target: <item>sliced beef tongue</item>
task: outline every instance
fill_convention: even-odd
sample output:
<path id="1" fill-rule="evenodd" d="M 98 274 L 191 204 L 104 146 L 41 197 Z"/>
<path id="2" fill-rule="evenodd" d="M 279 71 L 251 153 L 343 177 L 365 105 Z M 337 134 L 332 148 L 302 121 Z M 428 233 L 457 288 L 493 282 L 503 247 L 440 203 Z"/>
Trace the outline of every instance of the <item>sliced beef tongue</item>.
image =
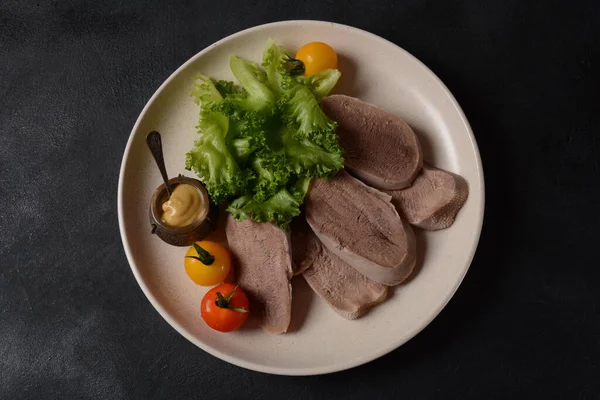
<path id="1" fill-rule="evenodd" d="M 380 109 L 375 106 L 352 97 L 341 95 L 334 95 L 323 98 L 321 105 L 326 115 L 338 123 L 337 131 L 340 143 L 344 150 L 345 168 L 364 182 L 373 187 L 392 190 L 401 189 L 409 186 L 415 178 L 421 169 L 423 161 L 422 152 L 417 136 L 405 121 Z"/>
<path id="2" fill-rule="evenodd" d="M 292 253 L 294 262 L 298 268 L 304 270 L 303 275 L 309 285 L 332 309 L 343 317 L 349 319 L 355 319 L 366 313 L 369 309 L 385 300 L 388 290 L 387 286 L 374 282 L 357 271 L 326 248 L 314 234 L 304 218 L 298 216 L 292 224 Z"/>
<path id="3" fill-rule="evenodd" d="M 398 284 L 408 277 L 414 268 L 416 256 L 416 246 L 414 234 L 407 222 L 403 221 L 390 201 L 390 196 L 366 185 L 349 175 L 345 170 L 341 170 L 336 177 L 329 181 L 322 179 L 314 179 L 305 201 L 305 210 L 306 218 L 313 231 L 328 249 L 359 272 L 376 282 L 390 286 Z"/>
<path id="4" fill-rule="evenodd" d="M 290 225 L 291 245 L 292 250 L 293 274 L 294 276 L 301 275 L 306 269 L 310 267 L 310 263 L 306 261 L 309 259 L 309 253 L 311 246 L 310 237 L 315 235 L 314 234 L 308 225 L 303 214 L 301 214 L 293 219 Z"/>
<path id="5" fill-rule="evenodd" d="M 292 276 L 291 252 L 288 234 L 271 224 L 265 223 L 257 223 L 249 219 L 239 222 L 229 215 L 226 222 L 226 234 L 230 249 L 239 266 L 238 275 L 238 283 L 250 297 L 254 308 L 259 307 L 263 312 L 262 327 L 269 333 L 277 334 L 286 332 L 291 319 L 291 287 L 290 280 Z"/>
<path id="6" fill-rule="evenodd" d="M 392 202 L 403 217 L 412 225 L 428 230 L 437 230 L 444 229 L 452 225 L 458 213 L 467 200 L 469 189 L 465 179 L 453 173 L 424 164 L 422 171 L 409 188 L 386 192 L 392 196 Z"/>

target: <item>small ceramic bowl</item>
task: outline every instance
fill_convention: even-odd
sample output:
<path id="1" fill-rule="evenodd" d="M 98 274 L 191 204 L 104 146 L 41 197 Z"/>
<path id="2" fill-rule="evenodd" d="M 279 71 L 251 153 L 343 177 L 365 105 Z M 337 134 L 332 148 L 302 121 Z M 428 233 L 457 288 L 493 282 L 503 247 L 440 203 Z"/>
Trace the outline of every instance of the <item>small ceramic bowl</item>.
<path id="1" fill-rule="evenodd" d="M 182 227 L 173 227 L 166 224 L 162 221 L 161 216 L 163 212 L 162 205 L 169 197 L 164 184 L 160 185 L 153 194 L 150 205 L 149 214 L 150 223 L 152 227 L 152 233 L 155 234 L 166 243 L 177 246 L 187 246 L 191 245 L 196 241 L 202 240 L 212 232 L 217 227 L 218 211 L 218 207 L 211 203 L 209 196 L 203 184 L 198 180 L 179 175 L 179 176 L 168 181 L 169 185 L 172 190 L 179 184 L 187 184 L 192 186 L 197 189 L 202 199 L 203 208 L 197 218 L 192 224 Z"/>

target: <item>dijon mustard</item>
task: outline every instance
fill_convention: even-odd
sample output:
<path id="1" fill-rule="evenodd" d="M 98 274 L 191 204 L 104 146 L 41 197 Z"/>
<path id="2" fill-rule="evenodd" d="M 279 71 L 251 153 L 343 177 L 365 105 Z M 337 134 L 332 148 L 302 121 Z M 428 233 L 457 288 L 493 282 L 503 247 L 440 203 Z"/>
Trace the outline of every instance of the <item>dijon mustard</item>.
<path id="1" fill-rule="evenodd" d="M 176 186 L 168 200 L 162 204 L 163 213 L 161 218 L 162 222 L 172 227 L 183 227 L 192 224 L 198 217 L 202 211 L 203 204 L 201 195 L 194 186 L 187 184 L 180 184 Z"/>

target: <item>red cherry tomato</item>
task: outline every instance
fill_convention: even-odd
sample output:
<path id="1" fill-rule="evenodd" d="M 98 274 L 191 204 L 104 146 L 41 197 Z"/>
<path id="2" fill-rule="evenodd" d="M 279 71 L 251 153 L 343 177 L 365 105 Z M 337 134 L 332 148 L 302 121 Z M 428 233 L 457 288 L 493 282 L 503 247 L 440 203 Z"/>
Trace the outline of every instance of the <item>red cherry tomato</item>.
<path id="1" fill-rule="evenodd" d="M 201 315 L 206 324 L 210 327 L 221 332 L 229 332 L 241 327 L 247 318 L 249 313 L 249 301 L 247 295 L 240 288 L 232 284 L 226 283 L 218 286 L 206 293 L 201 302 Z"/>

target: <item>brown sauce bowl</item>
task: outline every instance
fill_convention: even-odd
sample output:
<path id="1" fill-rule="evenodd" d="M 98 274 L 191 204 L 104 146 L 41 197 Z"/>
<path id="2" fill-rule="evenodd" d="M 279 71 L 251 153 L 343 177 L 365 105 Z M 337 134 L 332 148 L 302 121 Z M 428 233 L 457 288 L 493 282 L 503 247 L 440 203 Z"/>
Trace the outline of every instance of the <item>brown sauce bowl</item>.
<path id="1" fill-rule="evenodd" d="M 178 184 L 187 184 L 192 186 L 198 190 L 202 200 L 203 207 L 198 217 L 192 224 L 181 227 L 175 227 L 167 225 L 163 222 L 161 217 L 163 213 L 162 204 L 167 201 L 169 197 L 164 183 L 157 188 L 152 197 L 149 210 L 149 217 L 152 230 L 151 232 L 167 243 L 176 246 L 190 246 L 195 242 L 206 238 L 210 233 L 214 231 L 217 225 L 218 215 L 218 207 L 211 203 L 210 198 L 203 184 L 198 180 L 180 175 L 167 181 L 172 191 Z"/>

